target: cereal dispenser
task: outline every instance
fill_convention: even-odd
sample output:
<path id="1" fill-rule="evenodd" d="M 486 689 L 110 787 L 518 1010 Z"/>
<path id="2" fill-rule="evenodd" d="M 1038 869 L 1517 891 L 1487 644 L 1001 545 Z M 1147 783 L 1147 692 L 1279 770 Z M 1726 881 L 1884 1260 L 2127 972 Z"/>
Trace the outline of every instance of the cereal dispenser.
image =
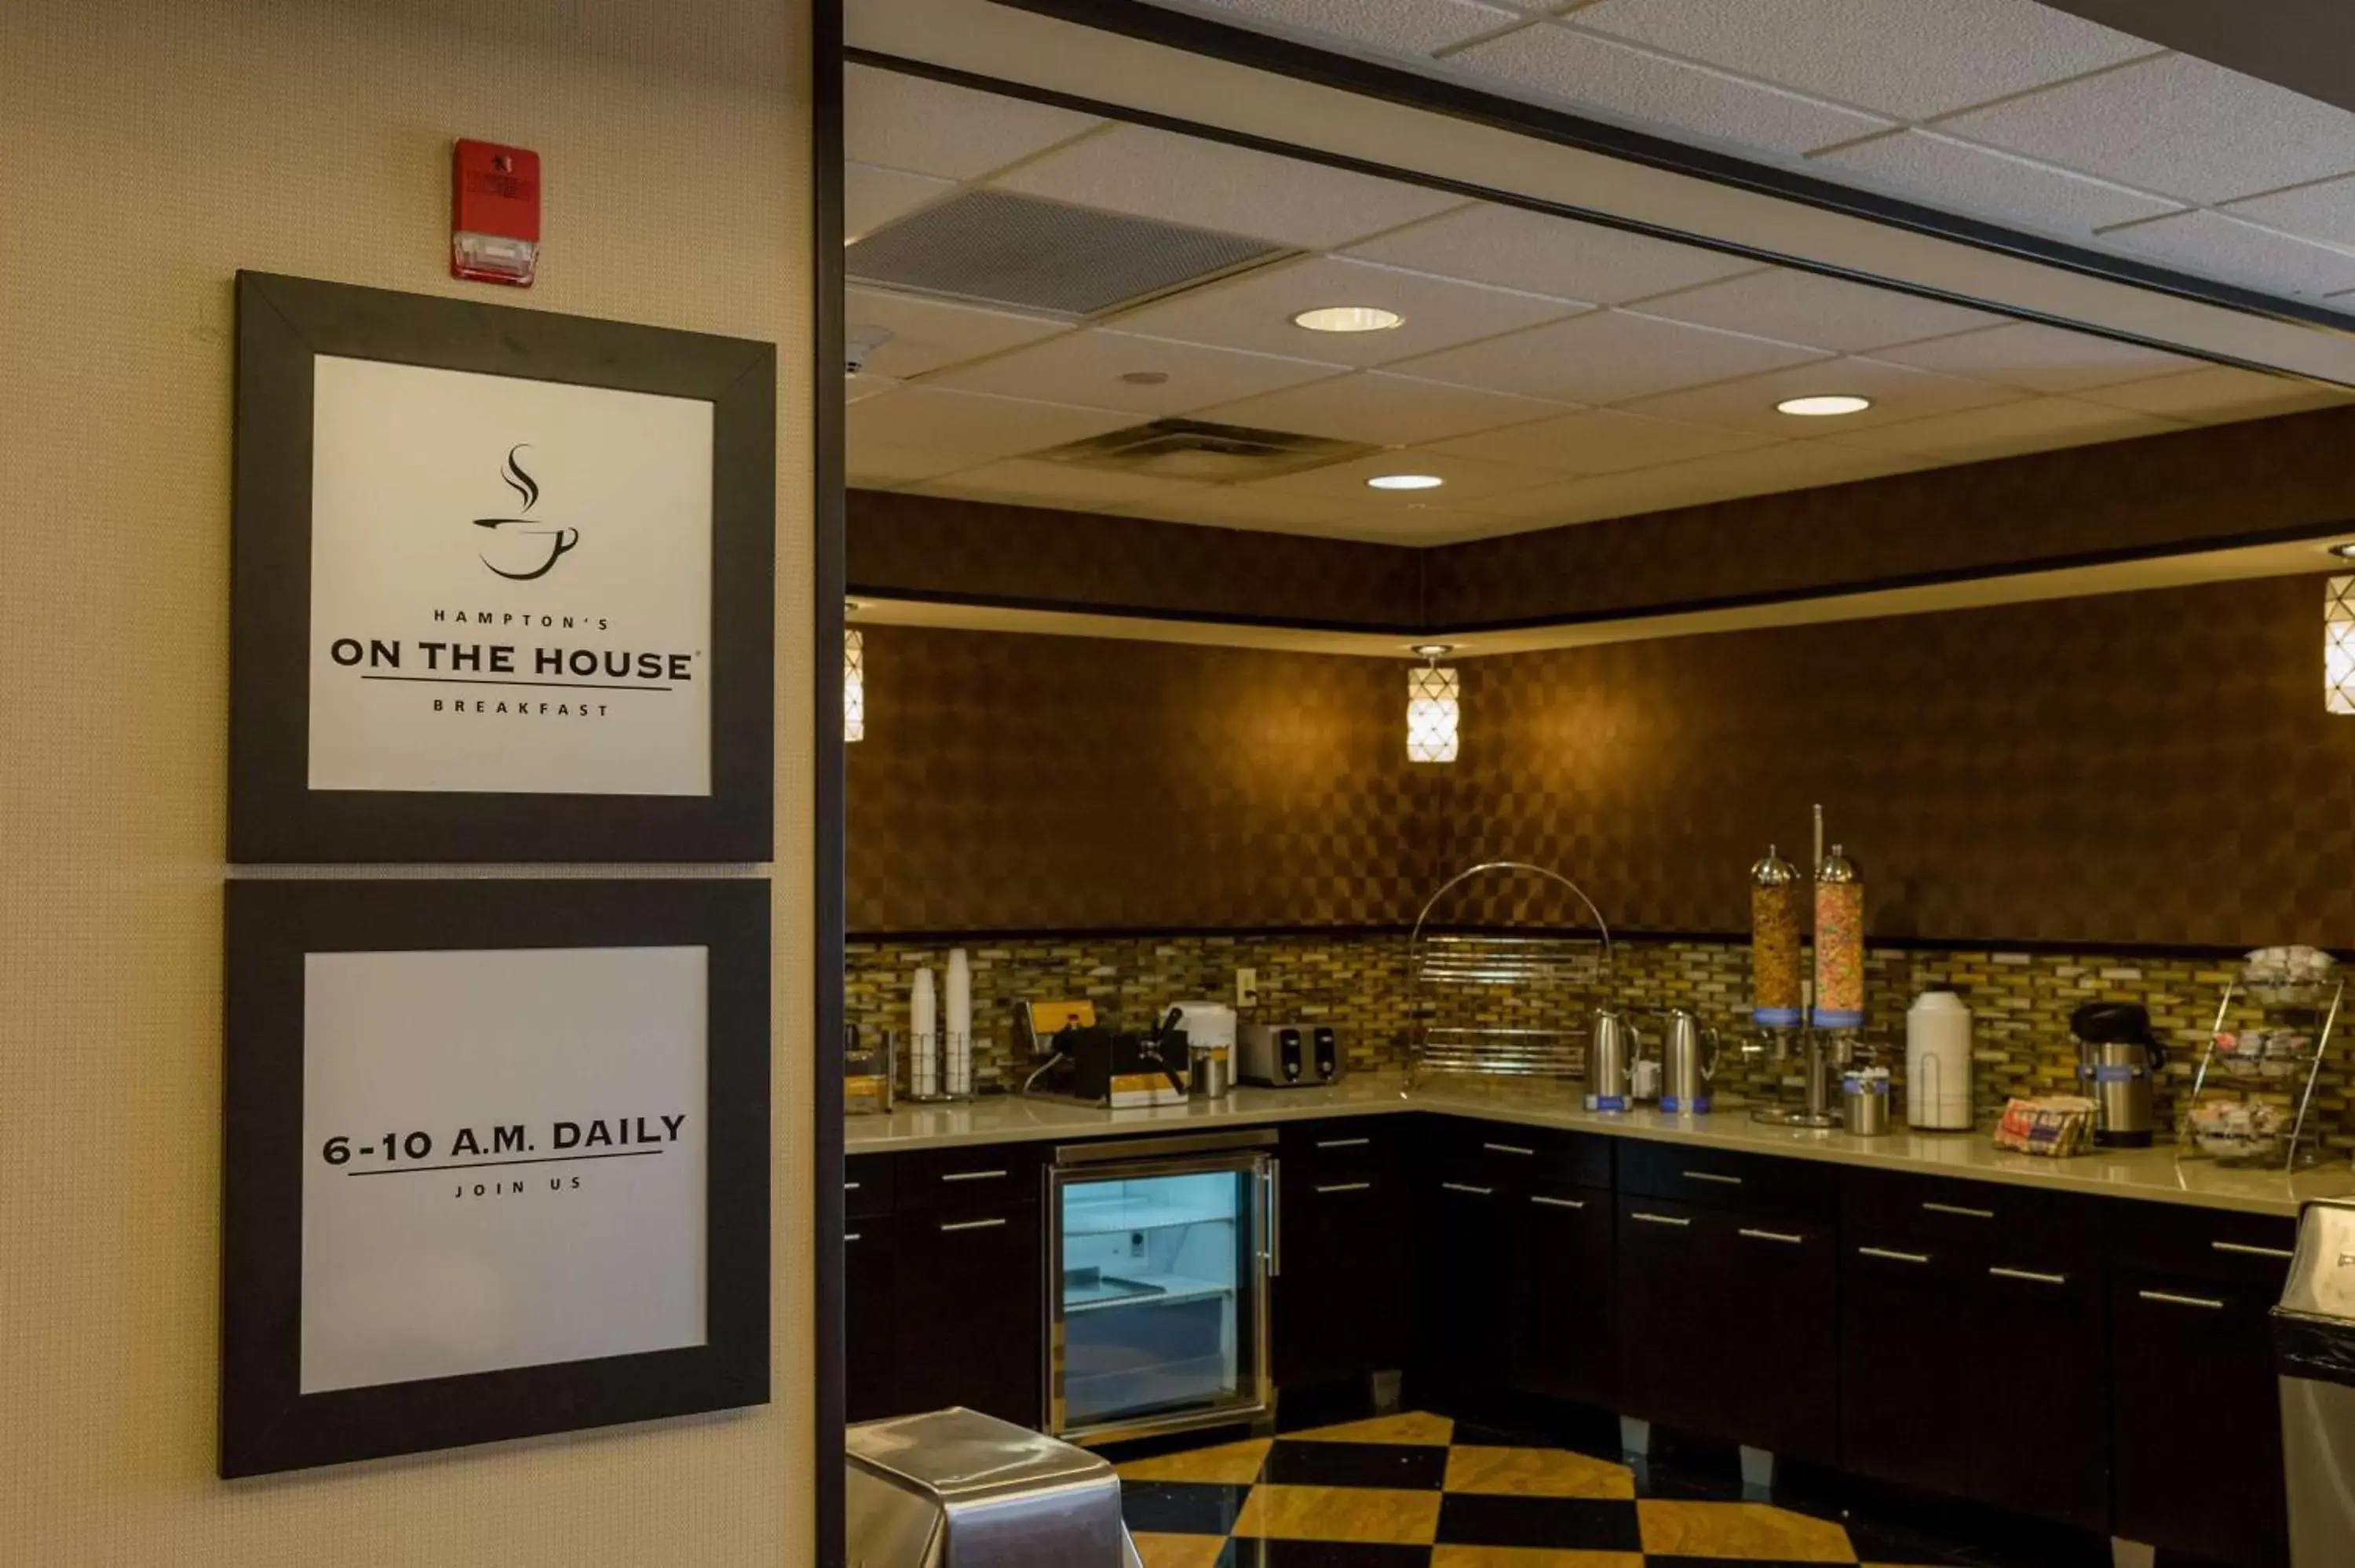
<path id="1" fill-rule="evenodd" d="M 1766 856 L 1752 868 L 1753 1022 L 1764 1029 L 1795 1028 L 1804 1022 L 1802 986 L 1801 890 L 1798 870 L 1770 844 Z"/>

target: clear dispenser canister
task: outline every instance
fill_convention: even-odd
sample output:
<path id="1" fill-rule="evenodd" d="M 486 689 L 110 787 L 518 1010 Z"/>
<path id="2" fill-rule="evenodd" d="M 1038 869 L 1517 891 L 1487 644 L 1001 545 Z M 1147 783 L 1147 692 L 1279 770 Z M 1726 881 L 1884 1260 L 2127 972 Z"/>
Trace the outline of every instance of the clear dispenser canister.
<path id="1" fill-rule="evenodd" d="M 1816 980 L 1813 1022 L 1819 1028 L 1858 1028 L 1865 1022 L 1864 953 L 1864 889 L 1858 868 L 1836 843 L 1817 868 L 1815 899 Z"/>
<path id="2" fill-rule="evenodd" d="M 1753 1022 L 1767 1028 L 1796 1027 L 1802 1023 L 1801 888 L 1798 870 L 1771 845 L 1767 854 L 1752 869 Z"/>

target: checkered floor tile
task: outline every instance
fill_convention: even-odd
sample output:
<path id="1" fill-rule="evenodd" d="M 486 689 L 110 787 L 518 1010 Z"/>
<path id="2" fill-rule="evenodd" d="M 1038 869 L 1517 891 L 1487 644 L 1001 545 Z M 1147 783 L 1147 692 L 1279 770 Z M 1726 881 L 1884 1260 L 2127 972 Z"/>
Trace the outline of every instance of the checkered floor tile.
<path id="1" fill-rule="evenodd" d="M 1642 1496 L 1630 1467 L 1563 1447 L 1539 1446 L 1416 1412 L 1121 1462 L 1124 1510 L 1146 1568 L 1646 1568 L 1859 1563 L 1858 1552 L 1840 1524 L 1756 1502 L 1699 1500 Z"/>

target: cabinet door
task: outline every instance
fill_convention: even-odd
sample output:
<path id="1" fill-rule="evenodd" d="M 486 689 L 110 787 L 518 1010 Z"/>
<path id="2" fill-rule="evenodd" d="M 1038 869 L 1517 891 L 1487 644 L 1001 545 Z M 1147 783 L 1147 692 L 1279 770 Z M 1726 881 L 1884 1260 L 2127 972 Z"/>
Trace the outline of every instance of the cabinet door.
<path id="1" fill-rule="evenodd" d="M 1514 1198 L 1508 1302 L 1507 1383 L 1518 1391 L 1558 1399 L 1608 1405 L 1615 1393 L 1617 1374 L 1615 1277 L 1612 1199 L 1605 1191 L 1543 1182 Z"/>
<path id="2" fill-rule="evenodd" d="M 1793 1458 L 1836 1463 L 1838 1446 L 1838 1269 L 1834 1226 L 1828 1223 L 1728 1215 L 1721 1245 L 1728 1254 L 1728 1284 L 1719 1298 L 1716 1371 L 1734 1416 L 1730 1437 Z"/>
<path id="3" fill-rule="evenodd" d="M 2113 1281 L 2110 1319 L 2117 1373 L 2112 1393 L 2114 1534 L 2121 1537 L 2248 1568 L 2274 1568 L 2286 1561 L 2286 1513 L 2278 1396 L 2267 1314 L 2275 1291 L 2173 1276 L 2125 1272 Z M 2185 1436 L 2194 1430 L 2212 1435 L 2195 1466 L 2187 1467 Z"/>
<path id="4" fill-rule="evenodd" d="M 1403 1366 L 1403 1304 L 1408 1277 L 1401 1213 L 1406 1207 L 1399 1179 L 1390 1168 L 1298 1169 L 1286 1162 L 1281 1187 L 1280 1272 L 1272 1283 L 1274 1374 L 1280 1385 L 1293 1387 L 1333 1382 Z"/>
<path id="5" fill-rule="evenodd" d="M 1496 1383 L 1503 1371 L 1505 1301 L 1508 1269 L 1506 1209 L 1510 1195 L 1492 1181 L 1455 1179 L 1463 1173 L 1439 1175 L 1429 1181 L 1425 1195 L 1423 1257 L 1419 1270 L 1423 1287 L 1418 1361 L 1420 1369 L 1444 1386 L 1476 1387 Z"/>
<path id="6" fill-rule="evenodd" d="M 902 1414 L 895 1371 L 900 1356 L 899 1337 L 905 1332 L 900 1320 L 891 1218 L 879 1216 L 855 1216 L 847 1223 L 844 1251 L 845 1302 L 846 1415 L 853 1423 Z"/>
<path id="7" fill-rule="evenodd" d="M 1949 1243 L 1852 1230 L 1846 1234 L 1841 1299 L 1841 1454 L 1847 1469 L 1877 1478 L 1955 1494 L 1968 1490 L 1969 1425 L 1974 1401 L 1988 1395 L 1987 1369 L 1970 1351 L 1976 1340 L 1979 1275 L 1984 1266 Z"/>
<path id="8" fill-rule="evenodd" d="M 900 1216 L 904 1224 L 895 1247 L 899 1395 L 906 1412 L 914 1414 L 958 1404 L 1034 1429 L 1042 1424 L 1043 1341 L 1045 1305 L 1039 1210 L 1014 1205 L 1001 1210 L 950 1211 Z"/>
<path id="9" fill-rule="evenodd" d="M 1738 1437 L 1726 1372 L 1736 1357 L 1764 1360 L 1764 1340 L 1729 1341 L 1722 1308 L 1732 1280 L 1727 1217 L 1711 1211 L 1656 1198 L 1622 1195 L 1617 1211 L 1619 1406 L 1625 1414 L 1718 1436 Z"/>
<path id="10" fill-rule="evenodd" d="M 2107 1305 L 2099 1277 L 2091 1269 L 2038 1262 L 1993 1265 L 1983 1269 L 1977 1361 L 1989 1381 L 1971 1404 L 1971 1495 L 1977 1499 L 2086 1529 L 2105 1529 L 2108 1519 L 2108 1358 L 2104 1326 Z"/>

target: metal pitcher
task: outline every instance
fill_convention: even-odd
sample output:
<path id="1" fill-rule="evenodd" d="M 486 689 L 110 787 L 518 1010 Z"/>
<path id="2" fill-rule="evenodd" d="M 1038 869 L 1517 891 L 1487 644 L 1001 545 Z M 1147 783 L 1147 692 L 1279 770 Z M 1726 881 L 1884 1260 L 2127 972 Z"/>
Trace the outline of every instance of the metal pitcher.
<path id="1" fill-rule="evenodd" d="M 1693 1013 L 1680 1009 L 1668 1011 L 1664 1052 L 1665 1068 L 1658 1108 L 1667 1113 L 1707 1114 L 1711 1108 L 1710 1087 L 1721 1049 L 1717 1030 L 1701 1025 Z"/>
<path id="2" fill-rule="evenodd" d="M 1605 1008 L 1595 1011 L 1588 1052 L 1584 1105 L 1588 1110 L 1624 1111 L 1629 1107 L 1630 1071 L 1641 1044 L 1637 1031 L 1619 1012 Z"/>

